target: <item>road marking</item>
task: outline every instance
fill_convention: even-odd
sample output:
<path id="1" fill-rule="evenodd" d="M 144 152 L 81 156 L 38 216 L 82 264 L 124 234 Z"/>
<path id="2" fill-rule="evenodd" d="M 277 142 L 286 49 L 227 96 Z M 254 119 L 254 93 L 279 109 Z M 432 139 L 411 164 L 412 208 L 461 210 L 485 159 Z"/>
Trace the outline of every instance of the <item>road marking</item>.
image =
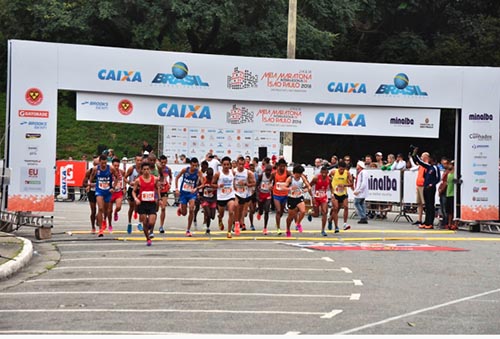
<path id="1" fill-rule="evenodd" d="M 357 293 L 359 294 L 351 294 L 350 300 L 359 300 L 361 295 L 362 294 Z"/>
<path id="2" fill-rule="evenodd" d="M 332 310 L 331 312 L 324 314 L 326 315 L 321 316 L 322 319 L 330 319 L 343 312 L 343 310 Z"/>
<path id="3" fill-rule="evenodd" d="M 322 257 L 321 259 L 326 261 L 329 262 L 334 262 L 334 260 L 329 257 Z"/>
<path id="4" fill-rule="evenodd" d="M 314 251 L 310 249 L 305 248 L 301 248 L 301 250 L 306 252 L 313 253 Z"/>
<path id="5" fill-rule="evenodd" d="M 32 334 L 30 335 L 39 334 L 51 334 L 74 335 L 92 335 L 96 334 L 115 335 L 197 335 L 194 333 L 189 333 L 167 332 L 155 332 L 133 331 L 81 331 L 45 330 L 0 330 L 0 334 Z M 198 335 L 203 335 L 202 333 Z"/>
<path id="6" fill-rule="evenodd" d="M 75 258 L 61 259 L 60 262 L 88 261 L 104 261 L 109 260 L 118 261 L 123 260 L 127 261 L 136 260 L 144 261 L 145 260 L 149 261 L 160 260 L 173 260 L 171 261 L 180 260 L 184 261 L 188 260 L 215 261 L 236 261 L 240 262 L 245 261 L 317 261 L 324 260 L 333 262 L 333 260 L 329 258 L 331 260 L 327 260 L 324 258 L 293 258 L 289 257 L 279 258 L 274 257 L 272 258 L 244 258 L 204 257 L 138 257 L 95 257 L 91 258 Z"/>
<path id="7" fill-rule="evenodd" d="M 18 297 L 22 296 L 47 295 L 130 295 L 157 295 L 174 296 L 178 295 L 217 296 L 231 296 L 254 297 L 273 297 L 296 298 L 345 298 L 351 300 L 355 300 L 357 299 L 352 299 L 354 294 L 348 295 L 308 294 L 266 293 L 254 293 L 232 292 L 177 292 L 157 291 L 159 292 L 151 291 L 41 291 L 37 292 L 10 292 L 0 293 L 0 296 L 14 296 Z"/>
<path id="8" fill-rule="evenodd" d="M 290 268 L 268 267 L 223 267 L 211 266 L 213 267 L 205 266 L 164 266 L 166 265 L 158 266 L 114 266 L 78 266 L 56 267 L 51 270 L 81 270 L 104 269 L 112 270 L 121 269 L 119 270 L 128 269 L 185 269 L 228 270 L 248 270 L 291 271 L 305 271 L 328 272 L 332 272 L 339 271 L 347 273 L 353 273 L 347 268 L 334 269 L 312 268 Z"/>
<path id="9" fill-rule="evenodd" d="M 0 313 L 105 313 L 154 313 L 213 313 L 248 314 L 293 315 L 309 315 L 320 316 L 321 319 L 326 315 L 340 310 L 334 310 L 330 312 L 303 312 L 281 311 L 259 311 L 237 310 L 193 310 L 171 309 L 85 309 L 82 308 L 78 309 L 6 309 L 4 310 L 0 309 Z"/>
<path id="10" fill-rule="evenodd" d="M 448 306 L 462 302 L 471 300 L 480 297 L 491 294 L 500 292 L 500 289 L 496 289 L 490 291 L 458 299 L 448 302 L 425 308 L 411 312 L 392 317 L 376 322 L 371 323 L 361 326 L 344 331 L 334 334 L 337 335 L 341 335 L 348 334 L 361 331 L 362 330 L 384 324 L 407 317 Z"/>
<path id="11" fill-rule="evenodd" d="M 297 332 L 291 331 L 284 334 L 285 335 L 298 335 L 302 332 Z"/>
<path id="12" fill-rule="evenodd" d="M 78 282 L 101 281 L 145 281 L 143 280 L 152 281 L 196 281 L 239 282 L 285 283 L 294 283 L 317 284 L 352 284 L 355 286 L 361 286 L 364 284 L 359 280 L 347 280 L 343 281 L 325 280 L 283 280 L 261 279 L 232 279 L 210 278 L 197 278 L 175 277 L 162 277 L 158 278 L 146 277 L 112 277 L 110 278 L 71 278 L 37 279 L 25 281 L 25 283 L 55 282 Z"/>
<path id="13" fill-rule="evenodd" d="M 197 252 L 297 252 L 297 249 L 259 249 L 255 248 L 249 249 L 189 249 L 160 249 L 154 248 L 154 252 L 147 248 L 143 247 L 140 249 L 113 250 L 107 250 L 103 251 L 102 249 L 98 250 L 86 250 L 68 251 L 64 251 L 64 254 L 81 253 L 97 253 L 101 254 L 116 253 L 126 253 L 130 252 L 132 253 L 136 252 L 147 253 L 169 253 L 190 252 L 188 253 Z M 316 251 L 310 250 L 311 253 Z M 102 248 L 102 244 L 98 245 Z M 57 246 L 59 247 L 59 243 Z"/>
<path id="14" fill-rule="evenodd" d="M 341 267 L 340 271 L 341 270 L 344 271 L 346 273 L 352 273 L 352 272 L 349 268 L 345 267 Z"/>

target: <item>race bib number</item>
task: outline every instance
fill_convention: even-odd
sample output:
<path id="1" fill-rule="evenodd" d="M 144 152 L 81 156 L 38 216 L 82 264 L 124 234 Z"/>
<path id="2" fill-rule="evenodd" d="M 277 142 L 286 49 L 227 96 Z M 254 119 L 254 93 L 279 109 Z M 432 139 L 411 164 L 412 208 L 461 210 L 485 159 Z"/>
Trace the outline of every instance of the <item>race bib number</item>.
<path id="1" fill-rule="evenodd" d="M 244 193 L 246 190 L 246 186 L 237 185 L 236 188 L 236 192 L 240 193 Z"/>
<path id="2" fill-rule="evenodd" d="M 301 196 L 302 195 L 302 191 L 301 189 L 297 187 L 293 187 L 290 193 L 290 196 L 296 198 Z"/>
<path id="3" fill-rule="evenodd" d="M 337 185 L 335 188 L 335 192 L 339 194 L 341 194 L 345 193 L 345 189 L 344 185 Z"/>
<path id="4" fill-rule="evenodd" d="M 286 183 L 284 182 L 277 182 L 276 185 L 276 189 L 279 190 L 286 190 L 287 188 Z"/>
<path id="5" fill-rule="evenodd" d="M 326 191 L 320 190 L 321 191 L 316 191 L 315 194 L 315 198 L 323 198 L 327 196 Z"/>
<path id="6" fill-rule="evenodd" d="M 194 189 L 194 185 L 190 183 L 184 182 L 182 188 L 183 192 L 184 191 L 192 192 Z"/>
<path id="7" fill-rule="evenodd" d="M 270 189 L 270 184 L 267 182 L 262 182 L 260 186 L 260 190 L 264 192 L 268 192 Z"/>
<path id="8" fill-rule="evenodd" d="M 233 190 L 232 187 L 223 187 L 221 190 L 222 194 L 226 194 L 224 195 L 232 193 Z"/>
<path id="9" fill-rule="evenodd" d="M 98 186 L 100 190 L 109 190 L 110 186 L 109 181 L 99 181 Z"/>
<path id="10" fill-rule="evenodd" d="M 142 201 L 148 202 L 155 201 L 155 196 L 154 191 L 145 191 L 141 192 L 141 201 Z"/>
<path id="11" fill-rule="evenodd" d="M 214 197 L 214 193 L 213 189 L 209 188 L 211 189 L 204 189 L 203 194 L 204 197 L 207 198 L 212 198 Z"/>

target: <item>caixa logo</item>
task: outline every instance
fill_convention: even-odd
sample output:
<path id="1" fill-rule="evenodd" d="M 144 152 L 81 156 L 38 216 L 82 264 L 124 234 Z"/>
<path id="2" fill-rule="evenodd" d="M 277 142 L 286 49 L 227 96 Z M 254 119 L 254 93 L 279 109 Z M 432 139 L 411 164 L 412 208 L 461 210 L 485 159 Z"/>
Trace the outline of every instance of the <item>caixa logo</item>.
<path id="1" fill-rule="evenodd" d="M 316 115 L 315 120 L 316 124 L 321 125 L 341 126 L 358 127 L 366 127 L 365 114 L 337 113 L 329 113 L 321 112 Z"/>
<path id="2" fill-rule="evenodd" d="M 387 95 L 400 96 L 398 95 L 407 96 L 428 96 L 428 94 L 421 89 L 420 86 L 414 85 L 409 85 L 409 77 L 403 73 L 398 73 L 394 78 L 394 84 L 381 84 L 377 90 L 375 94 L 378 95 Z"/>
<path id="3" fill-rule="evenodd" d="M 203 81 L 199 75 L 188 75 L 189 70 L 186 64 L 182 62 L 176 62 L 172 67 L 172 73 L 157 73 L 152 82 L 154 84 L 178 85 L 189 86 L 207 87 L 210 85 Z"/>
<path id="4" fill-rule="evenodd" d="M 364 83 L 338 82 L 330 82 L 327 88 L 329 92 L 336 93 L 361 93 L 366 94 L 366 84 Z"/>
<path id="5" fill-rule="evenodd" d="M 100 69 L 97 75 L 100 80 L 106 80 L 126 82 L 142 82 L 141 72 L 132 71 L 118 70 L 114 70 Z"/>
<path id="6" fill-rule="evenodd" d="M 165 103 L 161 103 L 157 109 L 157 114 L 162 117 L 182 118 L 203 119 L 211 119 L 210 107 L 208 106 L 197 105 L 185 104 L 177 104 L 175 103 L 171 104 Z"/>

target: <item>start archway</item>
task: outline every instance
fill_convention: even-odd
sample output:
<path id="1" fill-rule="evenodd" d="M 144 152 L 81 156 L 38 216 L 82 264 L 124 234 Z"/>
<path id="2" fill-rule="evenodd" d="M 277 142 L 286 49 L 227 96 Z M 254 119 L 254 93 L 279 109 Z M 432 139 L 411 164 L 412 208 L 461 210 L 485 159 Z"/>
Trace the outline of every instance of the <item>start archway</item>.
<path id="1" fill-rule="evenodd" d="M 464 181 L 460 187 L 460 216 L 467 220 L 499 220 L 499 189 L 498 182 L 500 89 L 500 70 L 496 68 L 399 65 L 239 57 L 139 50 L 28 41 L 10 40 L 9 44 L 6 158 L 5 167 L 11 171 L 10 183 L 4 186 L 3 210 L 52 212 L 54 207 L 54 173 L 56 150 L 57 90 L 70 90 L 78 92 L 77 119 L 194 127 L 381 136 L 386 135 L 438 138 L 440 108 L 454 109 L 457 115 L 456 170 Z"/>

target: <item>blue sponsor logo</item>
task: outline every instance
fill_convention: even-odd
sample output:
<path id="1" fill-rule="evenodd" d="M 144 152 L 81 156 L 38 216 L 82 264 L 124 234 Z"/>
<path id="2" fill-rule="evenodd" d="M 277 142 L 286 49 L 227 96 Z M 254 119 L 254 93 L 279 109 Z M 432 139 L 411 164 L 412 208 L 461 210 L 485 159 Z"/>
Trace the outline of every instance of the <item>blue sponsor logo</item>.
<path id="1" fill-rule="evenodd" d="M 409 79 L 407 75 L 403 73 L 400 73 L 395 76 L 394 80 L 394 84 L 381 84 L 375 93 L 376 95 L 409 96 L 422 96 L 420 97 L 428 96 L 427 92 L 425 92 L 417 85 L 409 85 Z"/>
<path id="2" fill-rule="evenodd" d="M 487 172 L 485 171 L 474 171 L 473 174 L 479 176 L 483 176 L 487 174 Z"/>
<path id="3" fill-rule="evenodd" d="M 340 82 L 330 82 L 327 87 L 328 91 L 334 93 L 361 93 L 366 94 L 366 84 L 364 83 Z"/>
<path id="4" fill-rule="evenodd" d="M 197 105 L 183 104 L 175 104 L 161 103 L 157 109 L 157 114 L 162 117 L 184 118 L 189 119 L 189 118 L 196 119 L 211 119 L 210 107 L 208 106 Z"/>
<path id="5" fill-rule="evenodd" d="M 100 69 L 97 75 L 100 80 L 105 80 L 125 82 L 142 82 L 141 72 L 132 71 L 118 70 L 114 70 Z"/>
<path id="6" fill-rule="evenodd" d="M 366 127 L 365 114 L 336 113 L 329 113 L 321 112 L 316 115 L 315 120 L 316 124 L 325 126 L 329 125 L 333 126 L 352 127 Z"/>
<path id="7" fill-rule="evenodd" d="M 203 87 L 207 87 L 210 85 L 202 80 L 201 76 L 197 75 L 189 75 L 189 71 L 188 67 L 185 63 L 181 62 L 176 62 L 172 67 L 172 73 L 157 73 L 152 82 L 154 84 L 176 85 L 191 86 Z"/>

